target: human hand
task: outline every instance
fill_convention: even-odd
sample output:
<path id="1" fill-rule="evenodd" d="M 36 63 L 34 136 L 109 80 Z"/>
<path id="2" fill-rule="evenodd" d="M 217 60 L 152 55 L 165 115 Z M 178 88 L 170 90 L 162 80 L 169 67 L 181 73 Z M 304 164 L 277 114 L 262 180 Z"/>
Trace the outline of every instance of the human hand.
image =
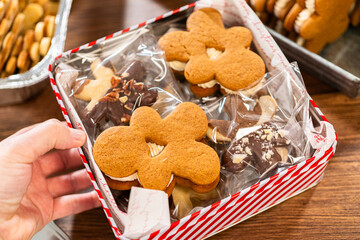
<path id="1" fill-rule="evenodd" d="M 70 129 L 64 124 L 57 120 L 49 120 L 43 123 L 24 128 L 0 143 L 0 239 L 29 239 L 52 220 L 101 206 L 95 191 L 75 194 L 92 186 L 85 169 L 58 176 L 53 175 L 82 165 L 81 158 L 76 148 L 83 145 L 86 138 L 85 133 L 80 130 Z"/>

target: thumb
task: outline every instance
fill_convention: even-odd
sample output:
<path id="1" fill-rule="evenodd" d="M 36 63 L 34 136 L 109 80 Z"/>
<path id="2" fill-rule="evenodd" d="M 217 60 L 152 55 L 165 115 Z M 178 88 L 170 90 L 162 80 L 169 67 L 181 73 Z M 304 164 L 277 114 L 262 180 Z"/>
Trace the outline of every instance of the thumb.
<path id="1" fill-rule="evenodd" d="M 12 159 L 16 159 L 17 162 L 22 163 L 29 163 L 33 162 L 41 156 L 53 149 L 58 149 L 60 150 L 80 147 L 84 144 L 86 137 L 85 133 L 83 131 L 69 128 L 56 119 L 52 119 L 37 125 L 28 131 L 22 134 L 9 139 L 7 149 L 12 156 L 9 160 Z M 14 157 L 14 155 L 19 157 L 20 158 Z"/>

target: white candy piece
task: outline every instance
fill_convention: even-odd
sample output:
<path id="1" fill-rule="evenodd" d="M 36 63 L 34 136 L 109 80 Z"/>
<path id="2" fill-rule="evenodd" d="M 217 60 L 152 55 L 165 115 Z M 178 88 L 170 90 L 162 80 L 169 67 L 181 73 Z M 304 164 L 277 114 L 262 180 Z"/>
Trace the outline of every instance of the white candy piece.
<path id="1" fill-rule="evenodd" d="M 128 211 L 127 215 L 128 219 L 127 223 L 125 227 L 124 236 L 131 239 L 137 239 L 163 227 L 170 225 L 170 216 L 169 211 L 168 196 L 165 192 L 161 191 L 142 188 L 132 187 L 129 200 Z"/>

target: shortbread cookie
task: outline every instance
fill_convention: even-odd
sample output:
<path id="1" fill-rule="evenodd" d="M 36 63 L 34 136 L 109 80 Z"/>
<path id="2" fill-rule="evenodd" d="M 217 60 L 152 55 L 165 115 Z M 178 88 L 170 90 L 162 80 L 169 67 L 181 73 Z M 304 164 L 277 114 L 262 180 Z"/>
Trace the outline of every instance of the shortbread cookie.
<path id="1" fill-rule="evenodd" d="M 261 174 L 262 174 L 279 162 L 287 162 L 287 150 L 285 147 L 289 145 L 291 141 L 286 138 L 286 131 L 280 129 L 275 125 L 269 122 L 268 122 L 261 125 L 248 128 L 242 128 L 237 131 L 236 136 L 225 153 L 222 158 L 222 166 L 229 171 L 234 172 L 239 172 L 249 165 L 253 167 Z"/>
<path id="2" fill-rule="evenodd" d="M 11 52 L 11 56 L 16 56 L 21 52 L 23 44 L 23 36 L 18 36 L 16 40 L 12 50 Z"/>
<path id="3" fill-rule="evenodd" d="M 159 45 L 165 52 L 166 57 L 170 65 L 175 61 L 180 67 L 182 63 L 183 69 L 175 69 L 178 71 L 184 70 L 185 79 L 190 82 L 192 92 L 196 95 L 201 97 L 210 95 L 216 92 L 219 87 L 227 93 L 235 93 L 239 90 L 254 84 L 265 74 L 265 65 L 262 59 L 256 54 L 249 49 L 252 39 L 252 34 L 247 28 L 241 27 L 233 27 L 226 30 L 223 24 L 221 15 L 217 10 L 210 8 L 203 8 L 191 14 L 187 20 L 187 27 L 188 31 L 177 31 L 169 32 L 159 39 Z"/>
<path id="4" fill-rule="evenodd" d="M 93 108 L 100 98 L 106 94 L 107 90 L 111 88 L 111 80 L 114 75 L 113 70 L 102 65 L 100 59 L 97 59 L 92 62 L 90 67 L 95 78 L 94 80 L 85 81 L 85 82 L 80 88 L 76 90 L 74 96 L 79 99 L 86 101 L 90 101 L 86 108 L 89 112 Z"/>
<path id="5" fill-rule="evenodd" d="M 46 55 L 50 48 L 51 42 L 51 38 L 47 37 L 45 37 L 41 39 L 39 47 L 39 52 L 42 57 L 44 57 Z"/>
<path id="6" fill-rule="evenodd" d="M 216 185 L 219 180 L 220 168 L 220 163 L 217 153 L 210 147 L 200 142 L 206 133 L 207 127 L 207 119 L 205 114 L 202 109 L 193 103 L 186 102 L 178 105 L 170 115 L 163 119 L 160 116 L 155 110 L 149 107 L 140 107 L 134 111 L 130 121 L 130 126 L 124 126 L 112 127 L 101 133 L 94 144 L 93 153 L 95 161 L 104 174 L 119 184 L 123 183 L 128 186 L 127 182 L 137 180 L 142 187 L 151 189 L 164 190 L 170 188 L 172 182 L 178 178 L 186 181 L 186 186 L 189 182 L 192 189 L 207 192 L 212 190 Z M 116 187 L 112 182 L 108 182 L 111 187 Z"/>
<path id="7" fill-rule="evenodd" d="M 23 12 L 25 16 L 25 20 L 24 22 L 25 24 L 24 29 L 27 30 L 29 29 L 43 16 L 44 12 L 44 11 L 40 4 L 35 3 L 31 3 L 27 5 Z"/>

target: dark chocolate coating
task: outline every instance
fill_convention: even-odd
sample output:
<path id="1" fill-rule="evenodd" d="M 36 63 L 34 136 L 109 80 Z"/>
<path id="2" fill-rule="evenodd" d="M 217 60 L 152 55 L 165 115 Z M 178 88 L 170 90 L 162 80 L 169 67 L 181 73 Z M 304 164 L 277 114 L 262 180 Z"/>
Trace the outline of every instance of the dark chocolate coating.
<path id="1" fill-rule="evenodd" d="M 232 172 L 238 172 L 242 170 L 249 165 L 253 166 L 261 175 L 268 169 L 282 160 L 280 154 L 277 152 L 276 147 L 283 147 L 288 146 L 290 142 L 286 138 L 281 136 L 278 127 L 271 123 L 267 122 L 267 123 L 262 124 L 260 129 L 254 131 L 239 139 L 234 139 L 222 157 L 222 161 L 224 168 Z M 242 160 L 237 162 L 236 157 L 240 157 L 238 156 L 242 156 Z"/>
<path id="2" fill-rule="evenodd" d="M 105 96 L 99 99 L 96 105 L 92 108 L 90 112 L 85 113 L 85 124 L 88 125 L 89 133 L 96 137 L 100 132 L 104 130 L 104 126 L 109 122 L 116 126 L 128 125 L 133 111 L 138 107 L 143 106 L 152 106 L 156 100 L 158 94 L 156 89 L 150 89 L 142 82 L 145 74 L 145 69 L 142 62 L 135 60 L 127 64 L 117 73 L 119 76 L 113 76 L 111 80 L 111 88 L 107 91 Z"/>
<path id="3" fill-rule="evenodd" d="M 210 119 L 208 125 L 210 129 L 216 129 L 217 132 L 223 136 L 228 137 L 226 138 L 232 139 L 235 137 L 237 130 L 241 127 L 238 123 L 231 121 L 214 119 Z M 218 140 L 217 140 L 217 142 L 222 142 Z M 213 142 L 213 139 L 209 139 L 212 140 Z"/>
<path id="4" fill-rule="evenodd" d="M 129 81 L 124 80 L 119 78 L 113 77 L 113 82 L 119 82 L 116 88 L 110 89 L 106 95 L 100 99 L 91 111 L 87 114 L 87 118 L 91 119 L 94 123 L 98 124 L 103 120 L 107 121 L 111 121 L 115 126 L 122 125 L 128 125 L 133 111 L 138 107 L 143 106 L 150 106 L 156 101 L 157 95 L 157 90 L 154 89 L 150 90 L 143 83 L 139 83 L 132 79 Z"/>
<path id="5" fill-rule="evenodd" d="M 256 103 L 255 106 L 252 106 L 248 105 L 255 102 L 252 102 L 248 104 L 247 104 L 243 101 L 241 97 L 237 95 L 228 95 L 225 100 L 224 109 L 227 114 L 231 120 L 235 121 L 241 127 L 250 127 L 255 125 L 259 120 L 262 113 L 261 107 L 259 103 Z"/>
<path id="6" fill-rule="evenodd" d="M 133 60 L 120 69 L 119 71 L 114 74 L 118 76 L 127 81 L 133 79 L 134 79 L 138 82 L 142 82 L 145 74 L 145 70 L 144 66 L 142 62 L 137 60 Z"/>

